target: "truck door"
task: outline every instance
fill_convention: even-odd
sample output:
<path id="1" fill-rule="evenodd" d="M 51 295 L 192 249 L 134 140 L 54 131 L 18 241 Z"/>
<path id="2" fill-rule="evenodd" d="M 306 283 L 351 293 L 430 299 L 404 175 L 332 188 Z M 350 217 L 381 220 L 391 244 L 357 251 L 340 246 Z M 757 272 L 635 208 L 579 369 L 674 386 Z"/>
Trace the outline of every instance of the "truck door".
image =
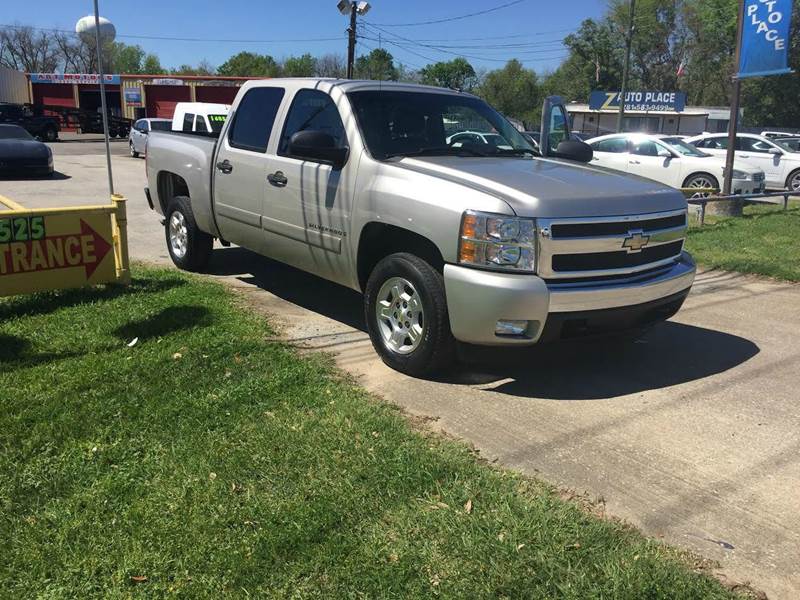
<path id="1" fill-rule="evenodd" d="M 269 160 L 266 154 L 275 119 L 284 95 L 284 89 L 280 87 L 256 87 L 247 91 L 233 112 L 231 123 L 220 138 L 216 157 L 212 157 L 214 174 L 213 183 L 214 209 L 220 233 L 227 240 L 256 251 L 263 251 L 264 241 L 261 228 L 261 215 L 267 184 L 266 176 Z"/>
<path id="2" fill-rule="evenodd" d="M 342 282 L 348 281 L 350 256 L 344 250 L 344 239 L 349 228 L 352 195 L 345 192 L 350 187 L 346 181 L 347 168 L 339 171 L 329 164 L 290 156 L 288 150 L 290 137 L 300 131 L 319 131 L 331 135 L 338 147 L 347 147 L 347 141 L 342 119 L 335 103 L 328 93 L 313 89 L 300 89 L 296 93 L 286 114 L 283 130 L 278 141 L 277 154 L 271 158 L 267 177 L 268 185 L 262 221 L 269 256 L 332 280 Z"/>

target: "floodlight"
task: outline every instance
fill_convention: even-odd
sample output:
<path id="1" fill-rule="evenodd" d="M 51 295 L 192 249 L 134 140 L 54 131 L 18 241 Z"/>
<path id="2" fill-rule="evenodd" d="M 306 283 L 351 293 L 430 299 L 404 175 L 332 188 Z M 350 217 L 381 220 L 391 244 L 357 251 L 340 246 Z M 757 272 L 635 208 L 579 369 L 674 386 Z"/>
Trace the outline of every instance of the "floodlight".
<path id="1" fill-rule="evenodd" d="M 340 0 L 337 5 L 337 7 L 341 14 L 346 15 L 350 14 L 352 10 L 352 2 L 349 0 Z"/>
<path id="2" fill-rule="evenodd" d="M 359 15 L 364 15 L 370 10 L 371 6 L 368 1 L 360 1 L 356 3 L 356 10 Z"/>

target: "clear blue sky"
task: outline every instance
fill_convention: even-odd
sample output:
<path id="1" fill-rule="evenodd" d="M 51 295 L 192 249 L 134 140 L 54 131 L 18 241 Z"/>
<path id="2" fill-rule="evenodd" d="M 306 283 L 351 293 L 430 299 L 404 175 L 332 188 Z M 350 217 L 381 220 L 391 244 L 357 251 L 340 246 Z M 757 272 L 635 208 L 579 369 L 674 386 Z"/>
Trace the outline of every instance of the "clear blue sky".
<path id="1" fill-rule="evenodd" d="M 204 58 L 216 66 L 240 50 L 271 54 L 277 59 L 307 52 L 317 55 L 333 52 L 345 54 L 347 18 L 337 12 L 335 0 L 259 0 L 100 0 L 100 13 L 115 23 L 119 41 L 141 45 L 146 51 L 158 54 L 164 67 L 172 67 L 185 63 L 194 65 Z M 464 19 L 417 26 L 387 27 L 393 25 L 445 19 L 498 7 L 514 0 L 467 0 L 436 2 L 429 0 L 371 0 L 372 8 L 363 20 L 367 25 L 356 53 L 364 53 L 377 46 L 379 32 L 382 46 L 408 67 L 419 67 L 433 60 L 448 60 L 459 54 L 466 56 L 476 68 L 496 68 L 514 56 L 539 72 L 555 68 L 565 53 L 559 41 L 583 19 L 602 15 L 606 0 L 571 0 L 565 3 L 546 0 L 523 0 L 496 11 Z M 19 1 L 5 0 L 0 9 L 0 23 L 74 30 L 75 21 L 93 10 L 90 0 L 39 0 Z M 134 36 L 201 38 L 200 42 L 140 38 Z M 215 39 L 256 41 L 210 41 Z"/>

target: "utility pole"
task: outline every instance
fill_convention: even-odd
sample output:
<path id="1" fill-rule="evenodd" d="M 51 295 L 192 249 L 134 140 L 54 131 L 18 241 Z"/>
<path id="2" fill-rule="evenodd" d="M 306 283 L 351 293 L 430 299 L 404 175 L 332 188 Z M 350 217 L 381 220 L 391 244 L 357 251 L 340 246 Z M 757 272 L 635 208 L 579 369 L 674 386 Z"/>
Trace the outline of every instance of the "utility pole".
<path id="1" fill-rule="evenodd" d="M 362 0 L 339 0 L 337 7 L 341 14 L 350 17 L 350 24 L 348 30 L 348 50 L 346 76 L 349 80 L 353 78 L 353 72 L 355 56 L 356 35 L 357 15 L 365 15 L 371 8 L 369 2 Z"/>
<path id="2" fill-rule="evenodd" d="M 734 73 L 730 117 L 728 131 L 728 146 L 726 156 L 726 169 L 724 174 L 723 195 L 730 195 L 731 191 L 732 177 L 734 165 L 736 138 L 740 105 L 740 96 L 741 82 L 738 76 Z M 735 51 L 734 68 L 738 71 L 740 63 L 742 35 L 744 19 L 745 2 L 742 0 L 739 5 L 736 46 Z"/>
<path id="3" fill-rule="evenodd" d="M 356 21 L 358 12 L 357 9 L 356 2 L 351 2 L 350 25 L 348 31 L 348 48 L 347 67 L 346 76 L 348 80 L 353 78 L 354 59 L 355 57 L 356 33 Z"/>
<path id="4" fill-rule="evenodd" d="M 629 13 L 629 21 L 627 34 L 625 40 L 625 47 L 626 45 L 623 74 L 620 93 L 617 123 L 617 131 L 619 134 L 623 130 L 625 98 L 627 91 L 630 63 L 630 58 L 633 34 L 635 28 L 634 24 L 635 10 L 635 0 L 630 0 Z"/>

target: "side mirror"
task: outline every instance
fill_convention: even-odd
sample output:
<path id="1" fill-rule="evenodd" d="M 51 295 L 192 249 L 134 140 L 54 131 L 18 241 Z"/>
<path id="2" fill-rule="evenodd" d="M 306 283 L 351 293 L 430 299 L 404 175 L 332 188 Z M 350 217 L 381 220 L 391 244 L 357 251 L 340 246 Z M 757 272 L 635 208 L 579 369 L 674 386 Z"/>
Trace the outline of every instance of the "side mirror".
<path id="1" fill-rule="evenodd" d="M 674 158 L 674 155 L 668 150 L 664 148 L 659 148 L 657 152 L 659 157 L 668 158 Z"/>
<path id="2" fill-rule="evenodd" d="M 350 149 L 346 147 L 337 147 L 335 139 L 330 134 L 316 130 L 298 131 L 290 137 L 288 149 L 289 156 L 300 159 L 314 161 L 332 165 L 337 170 L 342 168 L 346 163 Z"/>
<path id="3" fill-rule="evenodd" d="M 771 147 L 768 152 L 773 155 L 782 155 L 783 153 L 779 148 Z"/>
<path id="4" fill-rule="evenodd" d="M 553 156 L 560 158 L 587 163 L 591 161 L 593 156 L 593 151 L 591 146 L 582 141 L 574 140 L 564 140 L 559 143 Z"/>

